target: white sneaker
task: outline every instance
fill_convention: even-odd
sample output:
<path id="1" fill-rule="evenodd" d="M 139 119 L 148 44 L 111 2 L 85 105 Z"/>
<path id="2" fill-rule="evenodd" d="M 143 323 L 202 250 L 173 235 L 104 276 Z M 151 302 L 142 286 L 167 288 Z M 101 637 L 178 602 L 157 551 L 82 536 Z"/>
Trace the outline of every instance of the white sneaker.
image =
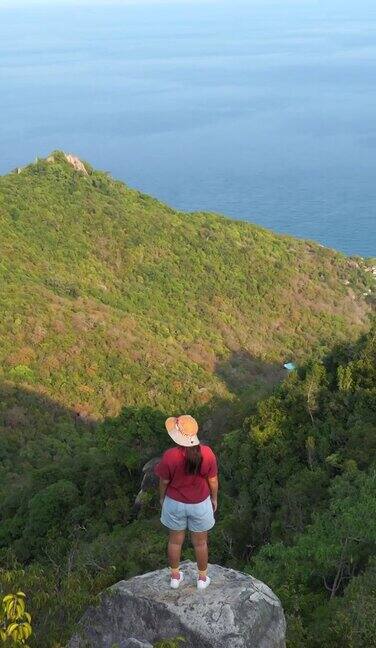
<path id="1" fill-rule="evenodd" d="M 175 578 L 171 578 L 170 583 L 170 587 L 173 589 L 178 589 L 180 585 L 184 579 L 184 575 L 180 570 L 179 572 L 179 579 Z"/>
<path id="2" fill-rule="evenodd" d="M 205 581 L 200 579 L 197 580 L 197 589 L 200 590 L 205 590 L 210 584 L 211 580 L 209 576 L 206 576 L 206 580 Z"/>

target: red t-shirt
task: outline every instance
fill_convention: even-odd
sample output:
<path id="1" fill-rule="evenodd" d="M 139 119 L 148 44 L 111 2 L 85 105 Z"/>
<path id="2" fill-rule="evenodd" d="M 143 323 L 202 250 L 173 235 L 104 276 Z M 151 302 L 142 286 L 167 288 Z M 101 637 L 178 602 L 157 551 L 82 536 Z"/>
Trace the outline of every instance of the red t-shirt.
<path id="1" fill-rule="evenodd" d="M 199 475 L 190 475 L 185 472 L 185 448 L 178 446 L 172 448 L 166 451 L 163 456 L 161 461 L 155 466 L 155 474 L 159 477 L 170 482 L 165 493 L 172 499 L 185 503 L 198 503 L 203 501 L 209 496 L 210 492 L 207 480 L 216 476 L 218 471 L 216 456 L 209 446 L 200 445 L 202 457 L 202 463 Z"/>

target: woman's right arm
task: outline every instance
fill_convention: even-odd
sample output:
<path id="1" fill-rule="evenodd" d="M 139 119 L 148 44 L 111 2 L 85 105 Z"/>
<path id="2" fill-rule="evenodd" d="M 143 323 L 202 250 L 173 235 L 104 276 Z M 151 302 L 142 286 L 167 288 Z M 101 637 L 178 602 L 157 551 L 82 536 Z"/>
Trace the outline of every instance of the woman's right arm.
<path id="1" fill-rule="evenodd" d="M 213 507 L 214 512 L 216 512 L 218 503 L 218 490 L 219 486 L 218 481 L 218 476 L 214 476 L 216 477 L 208 478 L 208 482 L 210 493 L 211 500 Z"/>
<path id="2" fill-rule="evenodd" d="M 161 506 L 162 506 L 166 493 L 167 488 L 170 481 L 170 472 L 168 464 L 165 459 L 166 452 L 162 458 L 160 462 L 155 465 L 154 471 L 155 475 L 159 477 L 159 493 Z"/>
<path id="3" fill-rule="evenodd" d="M 169 482 L 169 480 L 165 480 L 161 478 L 160 477 L 159 483 L 159 487 L 160 503 L 162 507 L 164 499 L 165 498 L 166 492 Z"/>

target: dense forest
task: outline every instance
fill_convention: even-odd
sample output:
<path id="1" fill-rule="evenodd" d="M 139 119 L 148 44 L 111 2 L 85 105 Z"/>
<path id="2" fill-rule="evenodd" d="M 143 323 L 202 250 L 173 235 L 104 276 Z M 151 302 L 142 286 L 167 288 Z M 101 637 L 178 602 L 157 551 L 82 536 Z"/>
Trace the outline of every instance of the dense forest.
<path id="1" fill-rule="evenodd" d="M 221 455 L 226 494 L 220 526 L 227 550 L 221 553 L 221 561 L 235 561 L 270 584 L 281 597 L 288 618 L 290 646 L 366 648 L 375 645 L 374 624 L 376 607 L 376 329 L 374 325 L 371 332 L 353 345 L 338 347 L 320 362 L 308 363 L 289 377 L 270 398 L 259 403 L 256 413 L 247 418 L 241 429 L 224 436 Z"/>
<path id="2" fill-rule="evenodd" d="M 0 305 L 0 597 L 19 590 L 26 593 L 35 631 L 27 643 L 33 648 L 63 647 L 81 613 L 103 588 L 120 579 L 165 565 L 165 535 L 159 524 L 158 498 L 153 490 L 144 493 L 141 510 L 134 507 L 144 463 L 167 448 L 164 417 L 183 409 L 197 415 L 204 436 L 215 447 L 220 459 L 221 491 L 218 521 L 211 539 L 211 561 L 249 571 L 269 584 L 281 598 L 288 619 L 288 648 L 372 648 L 376 607 L 376 329 L 371 320 L 373 280 L 369 262 L 346 257 L 311 243 L 274 235 L 258 227 L 207 214 L 180 214 L 90 168 L 78 173 L 60 153 L 0 179 Z M 299 367 L 287 377 L 281 366 L 283 359 L 295 359 Z M 184 557 L 194 557 L 187 546 Z"/>

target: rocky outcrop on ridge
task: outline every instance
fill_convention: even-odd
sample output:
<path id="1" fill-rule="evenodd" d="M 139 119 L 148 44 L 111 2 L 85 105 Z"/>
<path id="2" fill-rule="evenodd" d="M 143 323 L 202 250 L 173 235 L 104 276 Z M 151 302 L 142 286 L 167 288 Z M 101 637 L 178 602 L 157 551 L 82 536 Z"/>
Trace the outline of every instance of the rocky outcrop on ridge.
<path id="1" fill-rule="evenodd" d="M 78 157 L 71 154 L 66 154 L 65 152 L 65 157 L 68 163 L 72 165 L 75 170 L 80 172 L 86 175 L 88 175 L 88 171 L 83 163 Z"/>
<path id="2" fill-rule="evenodd" d="M 216 565 L 211 565 L 209 571 L 213 582 L 207 590 L 199 593 L 196 588 L 196 566 L 188 561 L 182 564 L 185 580 L 177 591 L 169 588 L 169 575 L 167 569 L 144 574 L 118 583 L 102 594 L 99 605 L 88 609 L 81 620 L 77 633 L 68 644 L 68 648 L 111 648 L 115 645 L 121 648 L 150 648 L 158 640 L 180 636 L 185 638 L 184 648 L 284 648 L 286 623 L 280 601 L 264 583 L 248 575 Z"/>

